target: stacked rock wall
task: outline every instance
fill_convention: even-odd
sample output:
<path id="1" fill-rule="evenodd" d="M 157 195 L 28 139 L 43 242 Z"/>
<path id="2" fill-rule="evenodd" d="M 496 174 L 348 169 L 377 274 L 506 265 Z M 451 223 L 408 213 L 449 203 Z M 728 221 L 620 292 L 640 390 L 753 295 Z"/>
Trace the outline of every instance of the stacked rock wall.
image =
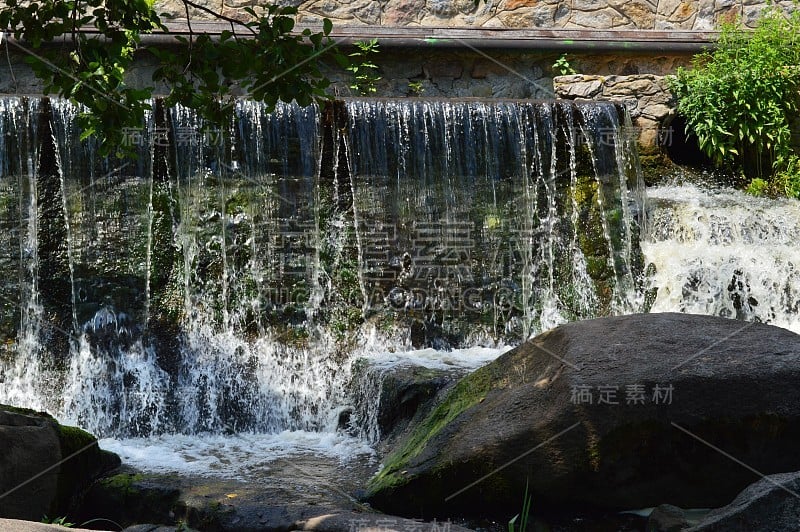
<path id="1" fill-rule="evenodd" d="M 712 30 L 721 22 L 741 17 L 746 25 L 752 25 L 767 3 L 761 0 L 482 0 L 279 0 L 280 4 L 298 7 L 301 21 L 312 22 L 328 17 L 336 24 L 357 25 L 471 27 L 596 29 L 697 30 Z M 256 0 L 194 0 L 199 4 L 233 17 L 243 16 L 242 7 L 256 7 L 264 2 Z M 185 17 L 185 8 L 179 0 L 158 0 L 161 10 L 176 18 Z M 790 10 L 793 4 L 790 0 L 781 0 L 774 3 Z M 195 10 L 191 14 L 200 18 L 209 16 L 201 10 Z"/>
<path id="2" fill-rule="evenodd" d="M 641 146 L 655 147 L 669 142 L 669 129 L 666 127 L 674 116 L 676 103 L 675 98 L 669 89 L 665 77 L 649 74 L 642 75 L 613 75 L 609 76 L 587 75 L 578 75 L 560 76 L 553 79 L 556 97 L 577 100 L 583 99 L 604 100 L 615 100 L 624 103 L 630 112 L 633 128 L 632 134 L 637 136 Z"/>

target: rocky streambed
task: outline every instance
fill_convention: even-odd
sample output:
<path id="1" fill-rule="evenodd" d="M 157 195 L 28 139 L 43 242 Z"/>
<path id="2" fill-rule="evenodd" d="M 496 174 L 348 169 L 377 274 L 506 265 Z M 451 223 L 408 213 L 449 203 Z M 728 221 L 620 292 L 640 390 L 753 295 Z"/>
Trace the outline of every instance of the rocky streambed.
<path id="1" fill-rule="evenodd" d="M 207 530 L 409 530 L 508 529 L 508 520 L 520 512 L 526 492 L 531 497 L 531 530 L 792 530 L 800 518 L 800 454 L 800 336 L 778 327 L 712 317 L 665 313 L 606 318 L 565 324 L 534 338 L 465 377 L 459 371 L 404 369 L 384 375 L 377 454 L 346 462 L 329 457 L 306 455 L 271 461 L 261 472 L 254 468 L 247 478 L 229 479 L 144 473 L 125 466 L 98 480 L 93 479 L 115 464 L 99 453 L 80 481 L 67 489 L 59 474 L 39 477 L 51 483 L 37 492 L 50 495 L 25 499 L 0 498 L 0 516 L 38 520 L 56 510 L 85 521 L 102 516 L 122 526 L 150 523 Z M 28 412 L 3 411 L 0 415 L 0 438 L 15 460 L 0 461 L 3 492 L 11 489 L 10 470 L 20 479 L 19 463 L 43 465 L 41 446 L 19 443 L 22 434 L 55 429 L 54 421 Z M 680 508 L 718 509 L 687 512 Z"/>

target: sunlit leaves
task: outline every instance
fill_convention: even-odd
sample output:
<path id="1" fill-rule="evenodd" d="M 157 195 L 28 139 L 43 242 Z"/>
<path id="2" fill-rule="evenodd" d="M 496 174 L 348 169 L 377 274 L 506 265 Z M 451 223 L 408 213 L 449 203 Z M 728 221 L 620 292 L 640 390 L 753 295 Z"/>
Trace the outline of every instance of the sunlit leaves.
<path id="1" fill-rule="evenodd" d="M 79 117 L 85 136 L 95 135 L 99 139 L 101 152 L 108 154 L 124 148 L 125 129 L 141 127 L 154 87 L 129 87 L 126 78 L 138 49 L 142 51 L 141 34 L 166 31 L 150 0 L 118 0 L 112 3 L 101 0 L 43 0 L 24 5 L 15 0 L 6 0 L 6 7 L 0 10 L 0 27 L 5 28 L 31 52 L 27 59 L 46 92 L 68 98 L 88 110 Z M 230 118 L 235 98 L 244 96 L 274 105 L 279 101 L 297 100 L 302 106 L 324 96 L 329 83 L 320 70 L 321 59 L 332 56 L 339 64 L 348 64 L 336 50 L 330 37 L 332 24 L 326 19 L 321 32 L 294 32 L 296 9 L 291 7 L 267 6 L 257 11 L 251 8 L 244 9 L 253 19 L 249 22 L 228 21 L 233 25 L 217 38 L 202 34 L 175 38 L 182 46 L 145 49 L 157 58 L 160 65 L 154 72 L 153 81 L 168 87 L 167 102 L 196 109 L 203 117 L 215 123 L 222 123 Z M 54 45 L 64 37 L 72 44 L 68 47 Z M 94 34 L 77 30 L 93 27 Z"/>
<path id="2" fill-rule="evenodd" d="M 356 50 L 349 55 L 350 59 L 350 64 L 345 66 L 346 70 L 350 71 L 353 77 L 353 81 L 349 87 L 362 96 L 367 96 L 376 92 L 377 88 L 376 84 L 381 78 L 378 74 L 378 66 L 370 59 L 379 52 L 379 44 L 377 39 L 373 39 L 368 41 L 356 41 L 354 44 Z"/>
<path id="3" fill-rule="evenodd" d="M 678 111 L 686 117 L 689 130 L 696 135 L 700 148 L 718 164 L 739 168 L 747 174 L 761 176 L 773 170 L 781 170 L 780 166 L 792 153 L 788 116 L 798 110 L 798 94 L 800 83 L 800 12 L 796 10 L 788 17 L 776 8 L 766 8 L 755 31 L 746 31 L 739 23 L 723 25 L 717 49 L 694 57 L 692 69 L 680 69 L 670 85 L 678 98 Z"/>

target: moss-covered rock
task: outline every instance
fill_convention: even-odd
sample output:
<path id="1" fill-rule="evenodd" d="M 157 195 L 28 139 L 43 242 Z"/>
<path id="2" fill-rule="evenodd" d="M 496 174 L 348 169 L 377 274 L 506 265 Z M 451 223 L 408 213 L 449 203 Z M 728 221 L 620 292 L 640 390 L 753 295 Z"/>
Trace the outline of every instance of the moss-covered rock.
<path id="1" fill-rule="evenodd" d="M 370 493 L 377 493 L 405 483 L 408 472 L 404 469 L 410 461 L 420 455 L 430 440 L 451 422 L 466 410 L 485 399 L 486 393 L 503 382 L 492 365 L 480 369 L 460 381 L 444 399 L 430 414 L 417 424 L 384 463 L 384 468 L 370 481 L 369 488 Z"/>
<path id="2" fill-rule="evenodd" d="M 80 428 L 58 424 L 58 436 L 61 450 L 62 462 L 59 468 L 58 483 L 58 507 L 61 512 L 54 515 L 62 515 L 75 510 L 94 480 L 106 472 L 112 470 L 120 465 L 120 459 L 116 454 L 100 449 L 94 436 Z"/>
<path id="3" fill-rule="evenodd" d="M 0 499 L 0 516 L 39 521 L 46 515 L 67 515 L 74 511 L 85 492 L 94 480 L 104 472 L 119 465 L 119 458 L 115 455 L 99 449 L 96 438 L 81 429 L 61 425 L 50 415 L 28 409 L 0 405 L 0 469 L 0 492 L 7 494 Z"/>
<path id="4" fill-rule="evenodd" d="M 455 368 L 450 370 L 434 369 L 417 366 L 404 366 L 393 369 L 390 373 L 383 375 L 380 398 L 380 410 L 378 414 L 378 422 L 382 434 L 389 434 L 394 430 L 401 428 L 418 413 L 427 412 L 439 391 L 454 382 L 466 373 Z"/>
<path id="5" fill-rule="evenodd" d="M 346 412 L 339 422 L 344 421 L 341 425 L 355 425 L 362 429 L 366 426 L 368 432 L 364 435 L 373 440 L 380 440 L 383 445 L 390 445 L 403 435 L 408 427 L 425 418 L 428 413 L 437 406 L 443 391 L 451 387 L 469 371 L 464 368 L 456 367 L 446 368 L 430 368 L 405 364 L 387 368 L 372 364 L 368 359 L 359 359 L 354 365 L 351 395 L 355 397 L 354 412 Z M 377 425 L 372 427 L 371 416 L 377 421 Z M 353 416 L 359 420 L 355 423 L 351 424 Z M 376 393 L 378 397 L 377 403 L 375 399 Z M 371 390 L 365 393 L 364 389 Z"/>
<path id="6" fill-rule="evenodd" d="M 663 183 L 666 178 L 673 175 L 679 167 L 673 162 L 669 158 L 667 154 L 660 151 L 651 150 L 649 151 L 640 151 L 639 155 L 639 159 L 642 170 L 642 174 L 644 181 L 647 186 L 654 186 Z"/>
<path id="7" fill-rule="evenodd" d="M 174 511 L 180 495 L 180 490 L 160 480 L 158 476 L 131 472 L 123 472 L 100 480 L 91 487 L 79 514 L 80 519 L 86 520 L 99 518 L 112 521 L 126 527 L 138 523 L 153 523 L 172 524 L 176 521 Z"/>
<path id="8" fill-rule="evenodd" d="M 730 460 L 713 448 L 720 448 L 760 471 L 767 473 L 800 469 L 800 458 L 794 450 L 800 443 L 800 389 L 793 385 L 800 376 L 800 337 L 783 329 L 754 323 L 743 330 L 740 321 L 679 314 L 650 314 L 592 320 L 564 325 L 539 336 L 461 380 L 436 409 L 410 431 L 368 485 L 367 500 L 382 511 L 410 516 L 465 516 L 507 518 L 518 511 L 519 499 L 529 485 L 536 512 L 615 510 L 653 506 L 667 502 L 685 507 L 706 507 L 724 504 L 753 479 L 747 469 L 730 467 Z"/>

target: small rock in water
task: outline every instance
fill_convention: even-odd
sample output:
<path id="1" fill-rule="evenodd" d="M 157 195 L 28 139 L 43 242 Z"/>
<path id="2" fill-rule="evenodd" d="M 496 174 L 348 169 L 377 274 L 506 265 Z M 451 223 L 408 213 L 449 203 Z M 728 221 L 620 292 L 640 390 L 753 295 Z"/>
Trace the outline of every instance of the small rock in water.
<path id="1" fill-rule="evenodd" d="M 678 507 L 666 503 L 655 508 L 648 518 L 646 532 L 679 532 L 690 527 L 685 511 Z"/>

